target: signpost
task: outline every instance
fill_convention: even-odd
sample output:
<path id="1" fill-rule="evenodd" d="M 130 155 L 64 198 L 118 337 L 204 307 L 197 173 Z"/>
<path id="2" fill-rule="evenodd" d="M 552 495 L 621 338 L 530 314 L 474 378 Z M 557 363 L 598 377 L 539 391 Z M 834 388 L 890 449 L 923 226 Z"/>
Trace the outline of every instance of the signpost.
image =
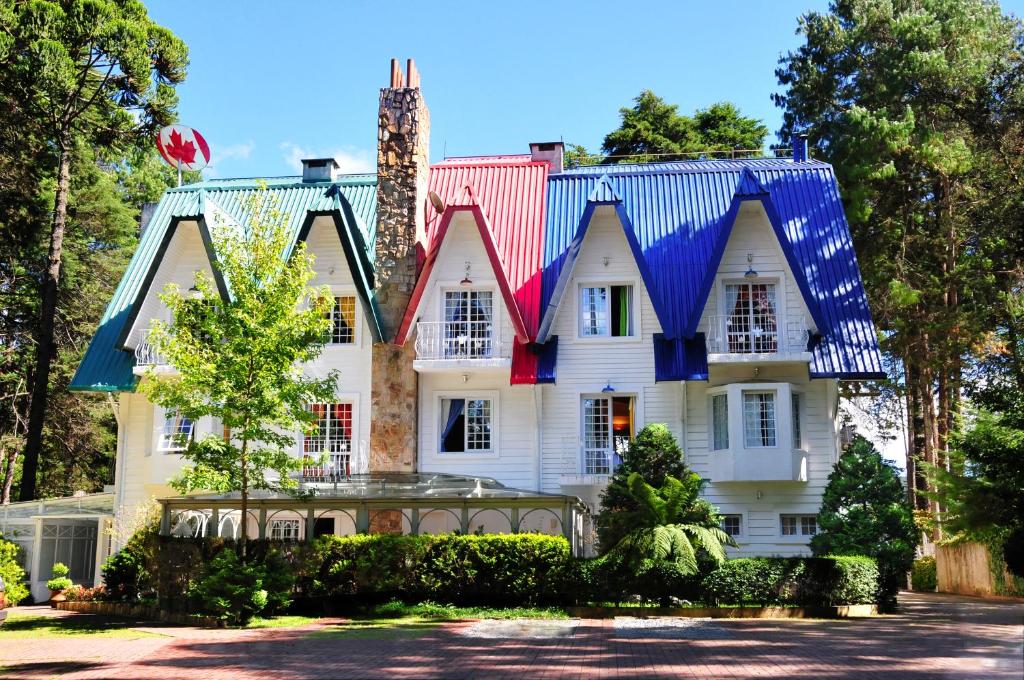
<path id="1" fill-rule="evenodd" d="M 174 124 L 164 127 L 160 130 L 157 136 L 157 147 L 161 155 L 171 166 L 176 168 L 178 173 L 178 186 L 182 185 L 182 170 L 197 171 L 206 167 L 210 159 L 210 150 L 206 141 L 198 131 L 187 126 Z"/>

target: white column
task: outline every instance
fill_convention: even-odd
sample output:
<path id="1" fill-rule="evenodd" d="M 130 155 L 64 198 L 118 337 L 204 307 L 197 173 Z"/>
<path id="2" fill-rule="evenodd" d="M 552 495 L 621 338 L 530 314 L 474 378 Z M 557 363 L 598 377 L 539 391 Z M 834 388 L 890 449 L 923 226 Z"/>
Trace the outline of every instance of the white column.
<path id="1" fill-rule="evenodd" d="M 42 599 L 47 599 L 45 588 L 36 585 L 45 582 L 41 577 L 41 551 L 42 529 L 42 518 L 38 516 L 35 520 L 35 532 L 33 540 L 33 544 L 31 560 L 31 572 L 30 591 L 33 597 L 38 601 Z"/>

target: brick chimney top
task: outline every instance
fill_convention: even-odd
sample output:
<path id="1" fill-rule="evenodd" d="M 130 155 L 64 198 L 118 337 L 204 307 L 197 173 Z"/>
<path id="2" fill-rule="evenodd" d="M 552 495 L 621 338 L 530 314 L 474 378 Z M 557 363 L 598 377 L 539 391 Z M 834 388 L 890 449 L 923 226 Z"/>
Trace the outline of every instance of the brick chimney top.
<path id="1" fill-rule="evenodd" d="M 561 173 L 563 168 L 564 144 L 560 141 L 558 142 L 542 142 L 530 144 L 531 156 L 533 161 L 545 161 L 549 162 L 551 167 L 550 172 L 553 174 Z"/>
<path id="2" fill-rule="evenodd" d="M 413 59 L 407 59 L 406 73 L 403 74 L 398 59 L 391 59 L 390 88 L 394 89 L 403 88 L 414 88 L 418 89 L 420 86 L 420 76 Z"/>

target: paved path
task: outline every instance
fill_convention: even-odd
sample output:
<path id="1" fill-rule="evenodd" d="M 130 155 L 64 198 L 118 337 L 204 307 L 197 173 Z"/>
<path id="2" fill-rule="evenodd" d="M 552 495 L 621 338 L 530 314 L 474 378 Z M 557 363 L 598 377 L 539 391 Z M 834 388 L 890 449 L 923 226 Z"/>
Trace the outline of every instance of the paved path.
<path id="1" fill-rule="evenodd" d="M 787 620 L 723 620 L 679 624 L 647 631 L 612 620 L 585 620 L 524 635 L 520 626 L 499 626 L 487 630 L 475 623 L 453 623 L 425 630 L 334 635 L 332 625 L 292 629 L 246 631 L 146 628 L 168 636 L 135 639 L 75 638 L 0 642 L 0 678 L 177 678 L 210 680 L 216 678 L 489 678 L 613 678 L 624 677 L 723 678 L 897 678 L 905 680 L 932 678 L 1024 678 L 1024 603 L 987 601 L 947 595 L 903 594 L 901 614 L 865 620 L 827 621 Z"/>

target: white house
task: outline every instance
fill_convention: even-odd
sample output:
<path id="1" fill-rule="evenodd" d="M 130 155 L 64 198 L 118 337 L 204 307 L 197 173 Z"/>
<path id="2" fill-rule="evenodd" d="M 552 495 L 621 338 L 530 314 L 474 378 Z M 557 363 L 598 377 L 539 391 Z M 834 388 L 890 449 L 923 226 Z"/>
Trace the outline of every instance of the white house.
<path id="1" fill-rule="evenodd" d="M 448 159 L 428 165 L 429 119 L 413 66 L 405 73 L 393 66 L 391 86 L 381 91 L 377 175 L 339 175 L 331 159 L 305 160 L 303 177 L 268 179 L 268 191 L 285 209 L 293 233 L 316 255 L 317 284 L 329 284 L 335 296 L 333 332 L 321 359 L 306 369 L 315 374 L 337 369 L 342 377 L 334 402 L 312 406 L 322 425 L 315 437 L 296 437 L 296 455 L 327 452 L 327 464 L 304 469 L 304 482 L 318 489 L 324 502 L 295 510 L 268 497 L 249 520 L 256 534 L 285 538 L 363 530 L 541 530 L 586 539 L 577 498 L 594 508 L 624 445 L 646 423 L 665 423 L 680 440 L 689 465 L 706 480 L 705 495 L 719 506 L 742 554 L 805 554 L 827 476 L 838 454 L 839 381 L 884 377 L 876 339 L 832 168 L 807 157 L 805 142 L 798 142 L 793 157 L 563 168 L 560 143 L 532 144 L 529 154 Z M 112 393 L 119 424 L 114 511 L 122 516 L 149 499 L 173 497 L 166 480 L 181 467 L 180 450 L 190 436 L 220 431 L 217 422 L 191 422 L 155 407 L 134 390 L 144 372 L 163 361 L 146 343 L 146 328 L 167 313 L 156 294 L 170 281 L 188 290 L 196 271 L 216 272 L 208 227 L 215 220 L 244 220 L 243 201 L 257 188 L 252 180 L 211 180 L 166 191 L 82 363 L 71 388 Z M 235 532 L 239 518 L 229 497 L 169 499 L 165 531 Z"/>

